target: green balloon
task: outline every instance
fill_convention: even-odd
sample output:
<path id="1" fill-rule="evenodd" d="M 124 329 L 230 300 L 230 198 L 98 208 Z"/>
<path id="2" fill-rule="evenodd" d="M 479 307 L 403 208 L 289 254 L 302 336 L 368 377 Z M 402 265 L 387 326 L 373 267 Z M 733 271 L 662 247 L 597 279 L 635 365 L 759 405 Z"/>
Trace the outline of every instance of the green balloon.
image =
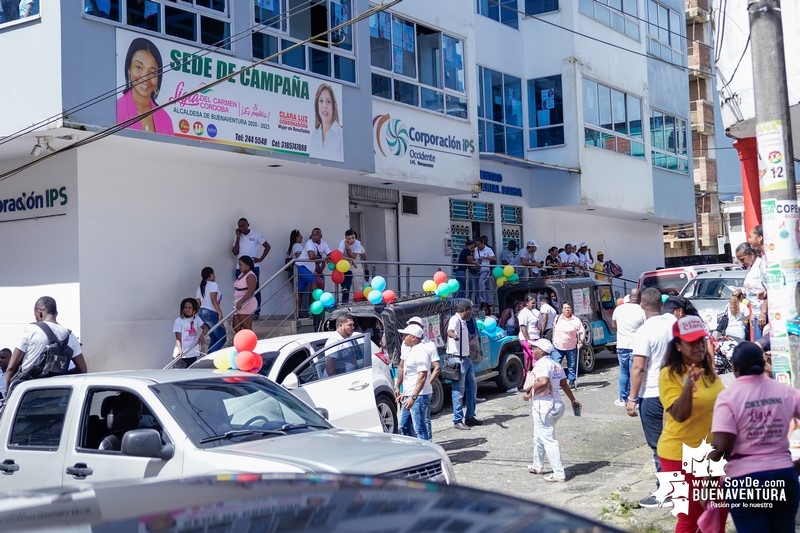
<path id="1" fill-rule="evenodd" d="M 503 268 L 499 266 L 497 266 L 493 268 L 492 273 L 495 278 L 499 278 L 504 276 Z"/>
<path id="2" fill-rule="evenodd" d="M 485 325 L 483 321 L 481 320 L 477 320 L 476 322 L 477 328 L 479 331 L 483 331 L 485 329 Z"/>
<path id="3" fill-rule="evenodd" d="M 324 310 L 324 306 L 322 302 L 320 301 L 314 301 L 310 306 L 310 311 L 313 315 L 317 315 L 321 314 Z"/>
<path id="4" fill-rule="evenodd" d="M 331 271 L 335 270 L 336 266 L 335 263 L 331 262 L 327 264 L 327 268 L 330 272 Z"/>
<path id="5" fill-rule="evenodd" d="M 324 291 L 322 289 L 318 288 L 312 292 L 312 297 L 315 301 L 320 299 Z"/>
<path id="6" fill-rule="evenodd" d="M 516 273 L 515 273 L 508 277 L 508 281 L 511 282 L 517 282 L 519 279 L 519 275 Z"/>

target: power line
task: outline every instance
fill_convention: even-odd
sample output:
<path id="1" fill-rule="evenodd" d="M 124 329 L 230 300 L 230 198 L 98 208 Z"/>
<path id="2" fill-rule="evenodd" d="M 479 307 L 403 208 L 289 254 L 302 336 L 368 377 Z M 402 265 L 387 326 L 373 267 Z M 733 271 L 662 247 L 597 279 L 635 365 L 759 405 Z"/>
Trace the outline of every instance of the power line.
<path id="1" fill-rule="evenodd" d="M 190 91 L 178 98 L 158 105 L 134 117 L 101 130 L 68 146 L 46 154 L 40 158 L 8 171 L 0 175 L 0 181 L 3 181 L 42 162 L 63 152 L 81 147 L 114 134 L 168 106 L 221 84 L 234 77 L 257 66 L 264 64 L 281 55 L 309 43 L 316 41 L 329 34 L 348 27 L 368 18 L 374 14 L 384 11 L 404 0 L 390 0 L 388 3 L 373 7 L 350 20 L 311 37 L 303 40 L 260 60 L 207 84 Z"/>

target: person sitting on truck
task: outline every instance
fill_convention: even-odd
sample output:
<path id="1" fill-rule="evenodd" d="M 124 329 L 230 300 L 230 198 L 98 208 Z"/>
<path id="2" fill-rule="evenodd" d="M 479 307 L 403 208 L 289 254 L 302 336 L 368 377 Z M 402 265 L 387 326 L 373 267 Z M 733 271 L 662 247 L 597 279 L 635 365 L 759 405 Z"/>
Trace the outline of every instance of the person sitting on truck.
<path id="1" fill-rule="evenodd" d="M 500 327 L 504 329 L 508 335 L 517 335 L 519 331 L 519 325 L 517 319 L 517 314 L 521 311 L 523 304 L 521 300 L 515 300 L 511 306 L 507 308 L 501 313 L 499 323 Z"/>

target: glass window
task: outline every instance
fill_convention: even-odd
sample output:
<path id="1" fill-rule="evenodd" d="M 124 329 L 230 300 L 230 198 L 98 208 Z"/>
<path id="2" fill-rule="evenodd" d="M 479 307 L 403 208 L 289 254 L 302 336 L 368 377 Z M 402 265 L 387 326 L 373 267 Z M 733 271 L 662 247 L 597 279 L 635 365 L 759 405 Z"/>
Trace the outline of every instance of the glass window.
<path id="1" fill-rule="evenodd" d="M 196 23 L 196 14 L 169 6 L 165 6 L 164 12 L 165 24 L 165 33 L 168 35 L 181 38 L 186 40 L 195 41 L 197 36 Z"/>
<path id="2" fill-rule="evenodd" d="M 382 12 L 372 15 L 369 20 L 370 28 L 370 42 L 371 62 L 372 66 L 386 70 L 392 70 L 391 39 L 391 14 L 386 12 Z"/>
<path id="3" fill-rule="evenodd" d="M 638 40 L 639 38 L 638 11 L 636 0 L 580 0 L 579 7 L 580 12 L 615 30 L 632 38 Z"/>
<path id="4" fill-rule="evenodd" d="M 463 42 L 460 40 L 445 34 L 442 34 L 442 45 L 444 53 L 444 79 L 446 88 L 454 91 L 465 92 L 463 53 Z"/>
<path id="5" fill-rule="evenodd" d="M 529 124 L 530 129 L 529 136 L 529 145 L 530 149 L 564 144 L 563 109 L 561 75 L 528 80 Z"/>
<path id="6" fill-rule="evenodd" d="M 478 66 L 479 78 L 483 81 L 480 85 L 480 104 L 479 111 L 487 120 L 479 122 L 479 150 L 497 153 L 503 153 L 517 157 L 524 157 L 524 133 L 523 129 L 522 84 L 521 79 L 486 68 Z"/>
<path id="7" fill-rule="evenodd" d="M 285 39 L 281 39 L 281 49 L 285 52 L 280 55 L 282 64 L 293 67 L 298 69 L 305 70 L 306 66 L 305 46 L 300 46 L 288 51 L 284 51 L 296 43 Z"/>
<path id="8" fill-rule="evenodd" d="M 310 71 L 323 76 L 330 77 L 331 75 L 331 54 L 328 52 L 314 48 L 309 48 Z"/>
<path id="9" fill-rule="evenodd" d="M 58 450 L 71 392 L 71 388 L 54 388 L 52 389 L 36 389 L 26 392 L 21 400 L 13 422 L 9 439 L 9 447 L 37 448 L 51 451 Z"/>
<path id="10" fill-rule="evenodd" d="M 686 142 L 687 120 L 655 110 L 651 110 L 650 122 L 651 148 L 651 162 L 653 166 L 687 174 L 689 167 Z"/>
<path id="11" fill-rule="evenodd" d="M 468 118 L 467 102 L 466 98 L 464 98 L 447 95 L 446 98 L 446 114 L 464 119 Z"/>
<path id="12" fill-rule="evenodd" d="M 623 92 L 590 80 L 584 80 L 584 124 L 585 145 L 601 148 L 637 158 L 644 158 L 644 147 L 642 142 L 641 119 L 641 99 Z"/>
<path id="13" fill-rule="evenodd" d="M 418 47 L 418 61 L 419 81 L 424 84 L 434 87 L 443 88 L 441 46 L 441 33 L 417 24 L 416 40 Z"/>
<path id="14" fill-rule="evenodd" d="M 391 78 L 372 73 L 371 80 L 372 78 L 372 95 L 387 99 L 392 99 L 392 82 Z"/>
<path id="15" fill-rule="evenodd" d="M 263 24 L 273 28 L 285 30 L 285 21 L 282 16 L 285 12 L 285 0 L 254 0 L 255 4 L 255 22 L 259 24 Z"/>
<path id="16" fill-rule="evenodd" d="M 598 84 L 589 80 L 584 80 L 584 121 L 587 123 L 599 126 L 600 122 L 598 106 Z"/>
<path id="17" fill-rule="evenodd" d="M 505 123 L 510 125 L 519 126 L 523 126 L 522 109 L 521 79 L 512 76 L 504 75 L 504 89 Z"/>
<path id="18" fill-rule="evenodd" d="M 681 23 L 682 16 L 677 12 L 653 0 L 648 0 L 647 7 L 647 14 L 648 22 L 647 27 L 648 47 L 648 53 L 667 61 L 682 64 L 683 58 L 683 27 Z"/>
<path id="19" fill-rule="evenodd" d="M 337 55 L 333 55 L 334 69 L 334 78 L 347 82 L 356 83 L 356 63 L 354 59 Z"/>
<path id="20" fill-rule="evenodd" d="M 393 69 L 395 73 L 414 78 L 416 77 L 416 42 L 415 37 L 414 24 L 394 16 L 392 23 L 392 49 Z"/>
<path id="21" fill-rule="evenodd" d="M 206 45 L 211 45 L 227 49 L 231 49 L 230 28 L 230 24 L 218 19 L 204 16 L 200 16 L 200 41 Z"/>
<path id="22" fill-rule="evenodd" d="M 279 40 L 277 37 L 263 33 L 253 33 L 252 38 L 253 54 L 256 58 L 261 59 L 272 56 L 278 53 L 278 44 Z M 270 62 L 278 63 L 279 59 L 277 56 L 270 59 Z"/>
<path id="23" fill-rule="evenodd" d="M 351 0 L 330 0 L 330 27 L 332 28 L 346 23 L 351 20 L 352 9 Z M 353 51 L 352 28 L 348 26 L 330 34 L 330 39 L 333 43 L 333 45 L 344 50 Z"/>
<path id="24" fill-rule="evenodd" d="M 558 0 L 524 0 L 524 9 L 526 14 L 530 15 L 534 15 L 551 12 L 559 10 L 559 4 Z"/>
<path id="25" fill-rule="evenodd" d="M 630 95 L 627 95 L 627 102 L 628 122 L 630 130 L 629 135 L 634 138 L 642 139 L 643 137 L 641 118 L 641 99 Z"/>
<path id="26" fill-rule="evenodd" d="M 395 79 L 394 82 L 394 100 L 403 103 L 414 106 L 419 106 L 419 87 L 416 85 Z"/>
<path id="27" fill-rule="evenodd" d="M 598 105 L 600 122 L 599 123 L 600 127 L 610 130 L 613 129 L 612 123 L 611 104 L 611 88 L 598 84 Z"/>
<path id="28" fill-rule="evenodd" d="M 120 0 L 84 0 L 84 14 L 117 22 L 121 22 Z M 19 13 L 16 2 L 12 1 L 8 1 L 4 2 L 0 1 L 2 8 L 0 8 L 0 23 L 4 22 L 8 22 L 18 19 Z"/>
<path id="29" fill-rule="evenodd" d="M 615 132 L 627 135 L 628 134 L 626 109 L 626 97 L 625 93 L 611 89 L 612 105 L 613 128 Z"/>
<path id="30" fill-rule="evenodd" d="M 518 28 L 518 0 L 478 0 L 477 5 L 477 13 L 514 28 Z"/>
<path id="31" fill-rule="evenodd" d="M 422 87 L 420 89 L 420 93 L 422 104 L 422 108 L 441 113 L 444 113 L 444 93 Z"/>

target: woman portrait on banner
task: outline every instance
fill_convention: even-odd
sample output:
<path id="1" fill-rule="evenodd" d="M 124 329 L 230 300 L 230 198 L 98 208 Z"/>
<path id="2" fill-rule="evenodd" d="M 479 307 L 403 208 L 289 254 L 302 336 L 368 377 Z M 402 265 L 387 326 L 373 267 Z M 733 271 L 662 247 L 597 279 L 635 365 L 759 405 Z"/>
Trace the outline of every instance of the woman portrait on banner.
<path id="1" fill-rule="evenodd" d="M 338 161 L 343 161 L 343 131 L 340 120 L 337 102 L 332 87 L 324 83 L 319 86 L 316 92 L 314 101 L 315 121 L 314 129 L 311 134 L 309 145 L 309 156 L 317 158 Z"/>
<path id="2" fill-rule="evenodd" d="M 117 103 L 117 122 L 122 123 L 148 112 L 158 106 L 156 99 L 159 95 L 162 83 L 164 67 L 161 54 L 155 45 L 149 40 L 145 38 L 136 38 L 131 43 L 126 54 L 124 66 L 125 88 Z M 128 128 L 136 130 L 172 135 L 174 132 L 171 118 L 164 109 L 158 109 L 148 116 L 130 124 Z"/>

